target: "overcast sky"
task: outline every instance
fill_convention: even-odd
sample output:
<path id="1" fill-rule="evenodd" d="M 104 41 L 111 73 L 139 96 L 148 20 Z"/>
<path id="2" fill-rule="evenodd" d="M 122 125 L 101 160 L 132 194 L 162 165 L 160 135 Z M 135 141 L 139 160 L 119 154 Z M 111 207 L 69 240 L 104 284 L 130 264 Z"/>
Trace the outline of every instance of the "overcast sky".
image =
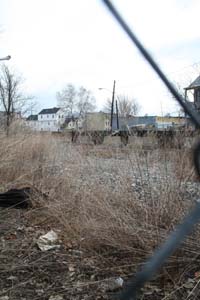
<path id="1" fill-rule="evenodd" d="M 91 90 L 96 98 L 99 110 L 110 95 L 109 91 L 97 89 L 101 87 L 112 90 L 113 80 L 116 79 L 116 93 L 135 97 L 142 107 L 141 114 L 158 115 L 176 111 L 177 107 L 171 99 L 169 94 L 129 40 L 105 8 L 101 1 L 95 0 L 0 0 L 0 57 L 10 54 L 12 58 L 8 63 L 26 79 L 26 91 L 35 96 L 39 103 L 39 108 L 56 106 L 56 92 L 62 89 L 66 84 L 71 83 L 83 86 Z M 116 0 L 113 1 L 129 23 L 131 27 L 148 48 L 153 56 L 171 80 L 179 82 L 183 87 L 197 76 L 200 69 L 200 37 L 199 22 L 200 0 Z"/>

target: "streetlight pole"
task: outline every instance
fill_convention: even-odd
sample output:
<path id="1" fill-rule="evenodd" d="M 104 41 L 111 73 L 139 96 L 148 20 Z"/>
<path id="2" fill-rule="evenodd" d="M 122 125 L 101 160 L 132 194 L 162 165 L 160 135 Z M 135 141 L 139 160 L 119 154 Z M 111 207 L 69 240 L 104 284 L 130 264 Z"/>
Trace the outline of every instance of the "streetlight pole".
<path id="1" fill-rule="evenodd" d="M 9 60 L 11 59 L 11 56 L 9 55 L 3 58 L 0 58 L 0 61 Z"/>

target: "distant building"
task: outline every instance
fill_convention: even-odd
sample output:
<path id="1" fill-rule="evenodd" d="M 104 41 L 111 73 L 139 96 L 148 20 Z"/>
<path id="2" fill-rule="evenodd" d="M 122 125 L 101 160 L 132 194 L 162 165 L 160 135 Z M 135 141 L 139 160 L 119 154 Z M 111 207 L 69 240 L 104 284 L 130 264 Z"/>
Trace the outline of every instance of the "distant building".
<path id="1" fill-rule="evenodd" d="M 64 111 L 61 108 L 55 107 L 51 108 L 49 108 L 41 110 L 38 115 L 30 115 L 26 120 L 27 125 L 33 130 L 38 131 L 42 131 L 57 132 L 61 131 L 61 129 L 65 121 L 65 115 Z"/>
<path id="2" fill-rule="evenodd" d="M 31 129 L 35 131 L 38 131 L 39 129 L 38 119 L 38 115 L 31 115 L 26 119 L 26 123 L 30 128 Z"/>
<path id="3" fill-rule="evenodd" d="M 64 112 L 61 108 L 56 107 L 52 108 L 42 109 L 38 115 L 39 131 L 45 131 L 56 132 L 61 131 L 61 127 L 63 124 L 65 120 L 65 116 Z"/>
<path id="4" fill-rule="evenodd" d="M 186 88 L 185 89 L 185 97 L 187 100 L 187 93 L 189 90 L 193 90 L 193 98 L 194 104 L 193 104 L 197 111 L 200 112 L 200 76 L 199 76 Z"/>
<path id="5" fill-rule="evenodd" d="M 75 129 L 76 130 L 82 128 L 83 119 L 76 117 L 69 117 L 62 108 L 56 107 L 52 107 L 54 108 L 46 108 L 41 110 L 38 115 L 31 115 L 26 119 L 26 123 L 28 127 L 35 131 L 52 132 L 61 132 L 64 130 L 71 130 Z"/>
<path id="6" fill-rule="evenodd" d="M 154 116 L 140 116 L 142 117 L 136 116 L 130 116 L 128 117 L 119 117 L 119 130 L 128 130 L 128 128 L 130 128 L 138 126 L 143 127 L 150 126 L 154 125 L 155 127 L 156 121 L 156 117 Z M 117 116 L 115 115 L 113 115 L 113 119 L 112 130 L 117 130 Z"/>
<path id="7" fill-rule="evenodd" d="M 166 129 L 171 127 L 182 126 L 186 125 L 187 121 L 187 118 L 183 117 L 177 117 L 165 116 L 167 117 L 159 116 L 139 116 L 133 117 L 135 116 L 129 116 L 131 117 L 123 118 L 119 117 L 119 129 L 122 130 L 128 130 L 132 128 L 138 127 L 143 128 L 149 128 Z M 117 119 L 115 114 L 113 117 L 113 127 L 112 125 L 113 131 L 117 129 Z"/>
<path id="8" fill-rule="evenodd" d="M 99 111 L 101 112 L 93 112 L 87 113 L 83 122 L 83 129 L 87 131 L 93 131 L 91 130 L 98 131 L 108 131 L 111 129 L 110 124 L 110 114 L 106 113 Z"/>
<path id="9" fill-rule="evenodd" d="M 183 117 L 179 117 L 165 116 L 166 117 L 161 116 L 157 116 L 156 119 L 156 125 L 155 123 L 156 128 L 161 129 L 165 129 L 174 127 L 182 127 L 186 125 L 187 123 L 187 118 Z"/>
<path id="10" fill-rule="evenodd" d="M 75 117 L 67 117 L 66 116 L 65 121 L 63 125 L 63 129 L 70 130 L 77 130 L 82 128 L 82 126 L 83 120 L 81 118 Z"/>

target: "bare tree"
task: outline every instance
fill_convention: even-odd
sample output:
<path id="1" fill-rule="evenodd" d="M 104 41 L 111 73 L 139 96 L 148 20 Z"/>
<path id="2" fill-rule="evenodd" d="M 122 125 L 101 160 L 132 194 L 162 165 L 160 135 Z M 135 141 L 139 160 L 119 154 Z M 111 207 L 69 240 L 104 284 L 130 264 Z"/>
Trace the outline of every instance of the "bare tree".
<path id="1" fill-rule="evenodd" d="M 83 87 L 80 87 L 77 94 L 78 101 L 77 103 L 77 107 L 79 116 L 84 117 L 86 117 L 85 116 L 87 112 L 91 112 L 95 110 L 95 99 L 91 92 Z"/>
<path id="2" fill-rule="evenodd" d="M 119 115 L 122 117 L 126 117 L 130 115 L 137 115 L 139 111 L 139 105 L 135 98 L 130 98 L 127 96 L 123 95 L 119 95 L 117 98 L 118 102 Z"/>
<path id="3" fill-rule="evenodd" d="M 21 90 L 22 84 L 23 81 L 21 77 L 17 75 L 12 71 L 4 64 L 3 64 L 0 69 L 0 104 L 4 112 L 5 120 L 5 124 L 7 135 L 9 132 L 9 128 L 14 118 L 17 114 L 22 114 L 26 112 L 28 105 L 29 100 L 31 100 L 34 98 L 24 96 L 24 95 Z"/>
<path id="4" fill-rule="evenodd" d="M 111 109 L 112 101 L 110 98 L 107 98 L 103 108 L 103 110 L 105 113 L 109 113 L 110 114 L 111 113 Z"/>
<path id="5" fill-rule="evenodd" d="M 71 116 L 73 116 L 76 110 L 77 104 L 77 93 L 76 89 L 72 84 L 68 84 L 62 91 L 57 93 L 58 106 L 59 105 L 66 112 Z"/>
<path id="6" fill-rule="evenodd" d="M 123 95 L 117 95 L 116 98 L 118 104 L 118 108 L 119 116 L 122 117 L 126 117 L 130 115 L 138 115 L 138 114 L 140 110 L 140 106 L 136 99 L 135 98 L 131 98 L 127 96 Z M 112 112 L 111 111 L 111 105 L 112 101 L 108 98 L 104 106 L 104 111 L 108 113 Z"/>
<path id="7" fill-rule="evenodd" d="M 95 107 L 95 99 L 91 92 L 82 86 L 77 88 L 73 85 L 72 84 L 68 84 L 62 91 L 57 93 L 57 95 L 58 105 L 64 109 L 68 114 L 68 115 L 72 117 L 75 113 L 83 118 L 87 112 L 89 112 L 94 111 Z"/>

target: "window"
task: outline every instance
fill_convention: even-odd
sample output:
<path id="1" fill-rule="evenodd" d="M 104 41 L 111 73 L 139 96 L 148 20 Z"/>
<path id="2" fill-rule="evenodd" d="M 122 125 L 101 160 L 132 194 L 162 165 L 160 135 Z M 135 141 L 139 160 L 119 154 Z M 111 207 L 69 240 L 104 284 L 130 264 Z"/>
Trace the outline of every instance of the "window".
<path id="1" fill-rule="evenodd" d="M 49 115 L 47 113 L 47 118 L 49 118 Z"/>
<path id="2" fill-rule="evenodd" d="M 43 118 L 42 114 L 41 116 L 41 120 Z"/>
<path id="3" fill-rule="evenodd" d="M 52 118 L 54 118 L 54 114 L 53 113 Z"/>

